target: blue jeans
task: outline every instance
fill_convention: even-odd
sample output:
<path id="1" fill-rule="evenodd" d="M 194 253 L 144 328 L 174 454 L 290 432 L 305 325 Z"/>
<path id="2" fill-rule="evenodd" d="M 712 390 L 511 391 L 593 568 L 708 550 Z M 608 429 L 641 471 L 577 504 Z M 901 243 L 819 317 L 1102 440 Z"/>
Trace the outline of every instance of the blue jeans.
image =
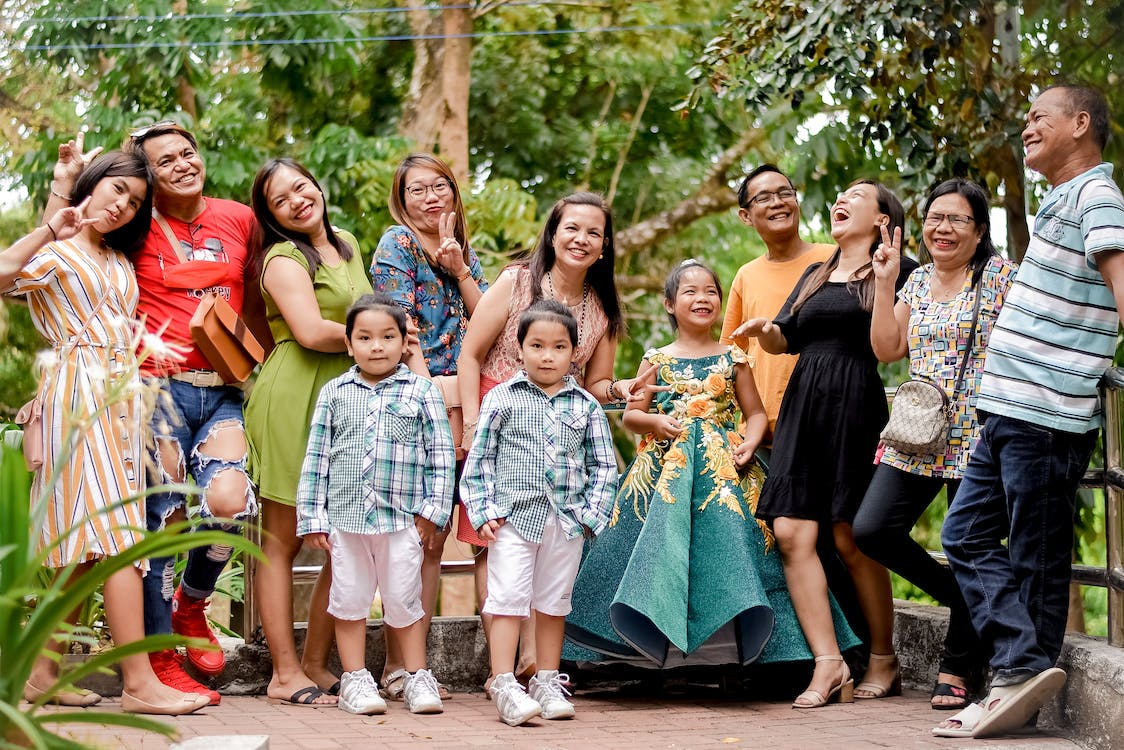
<path id="1" fill-rule="evenodd" d="M 224 428 L 243 430 L 242 406 L 243 392 L 235 387 L 199 387 L 177 380 L 164 380 L 161 385 L 153 420 L 153 428 L 157 442 L 153 464 L 160 475 L 150 480 L 150 485 L 166 483 L 177 480 L 162 471 L 160 451 L 173 443 L 179 451 L 178 462 L 183 476 L 189 475 L 203 492 L 197 511 L 204 520 L 213 517 L 207 503 L 206 491 L 215 475 L 224 470 L 234 470 L 246 477 L 246 458 L 227 460 L 206 455 L 198 449 L 216 430 Z M 174 557 L 150 559 L 150 572 L 144 577 L 144 621 L 146 635 L 171 632 L 171 602 L 174 591 Z M 184 593 L 194 598 L 207 598 L 213 593 L 217 580 L 230 558 L 233 548 L 228 545 L 212 545 L 190 549 L 181 582 Z M 171 513 L 186 504 L 185 494 L 168 492 L 150 494 L 146 503 L 146 524 L 149 531 L 160 530 Z M 241 518 L 254 515 L 257 506 L 248 476 L 245 511 L 235 516 Z M 239 527 L 217 521 L 198 528 L 240 533 Z"/>
<path id="2" fill-rule="evenodd" d="M 1067 615 L 1073 544 L 1074 502 L 1077 486 L 1090 460 L 1098 432 L 1072 433 L 1050 429 L 1009 417 L 980 414 L 986 421 L 942 530 L 941 541 L 972 616 L 973 624 L 990 656 L 990 663 L 995 672 L 993 686 L 1018 684 L 1055 665 L 1061 651 Z"/>

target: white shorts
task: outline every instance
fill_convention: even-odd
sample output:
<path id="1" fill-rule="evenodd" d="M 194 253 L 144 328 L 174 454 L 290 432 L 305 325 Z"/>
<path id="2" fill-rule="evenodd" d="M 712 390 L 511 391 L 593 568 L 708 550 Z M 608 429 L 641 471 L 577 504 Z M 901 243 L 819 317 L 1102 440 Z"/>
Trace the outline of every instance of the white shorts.
<path id="1" fill-rule="evenodd" d="M 388 534 L 357 534 L 332 529 L 329 536 L 332 573 L 328 610 L 329 614 L 341 620 L 366 620 L 377 589 L 380 591 L 385 625 L 396 628 L 407 627 L 425 616 L 421 601 L 421 568 L 423 553 L 420 537 L 413 523 L 408 528 Z"/>
<path id="2" fill-rule="evenodd" d="M 507 522 L 496 531 L 496 541 L 489 546 L 487 596 L 483 612 L 494 615 L 528 617 L 532 608 L 547 615 L 564 616 L 571 612 L 571 595 L 582 556 L 583 540 L 581 535 L 569 540 L 552 512 L 548 517 L 540 544 L 527 541 Z"/>

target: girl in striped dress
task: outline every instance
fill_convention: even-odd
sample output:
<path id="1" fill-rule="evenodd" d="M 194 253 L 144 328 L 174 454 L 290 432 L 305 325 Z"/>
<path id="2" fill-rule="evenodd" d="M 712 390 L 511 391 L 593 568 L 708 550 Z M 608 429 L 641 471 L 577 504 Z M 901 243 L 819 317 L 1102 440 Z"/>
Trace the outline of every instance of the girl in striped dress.
<path id="1" fill-rule="evenodd" d="M 152 215 L 151 178 L 143 160 L 114 151 L 93 162 L 75 184 L 71 207 L 61 210 L 0 255 L 0 289 L 4 294 L 24 296 L 35 326 L 52 347 L 44 359 L 38 395 L 42 403 L 44 464 L 35 473 L 31 497 L 48 502 L 40 540 L 41 549 L 50 548 L 47 565 L 57 569 L 74 564 L 74 577 L 84 574 L 97 560 L 116 555 L 138 541 L 133 530 L 144 528 L 144 503 L 136 498 L 144 488 L 141 388 L 133 345 L 134 318 L 138 293 L 135 275 L 124 253 L 142 243 Z M 123 710 L 140 713 L 179 714 L 191 712 L 209 703 L 208 697 L 167 688 L 155 678 L 145 653 L 123 658 Z M 110 576 L 104 586 L 106 619 L 117 644 L 143 639 L 141 579 L 144 571 L 133 565 Z M 26 685 L 25 698 L 36 701 L 57 676 L 57 660 L 43 655 L 37 662 Z M 100 699 L 94 693 L 69 691 L 56 694 L 52 699 L 67 705 L 87 706 Z M 61 652 L 66 644 L 55 641 L 52 647 Z"/>

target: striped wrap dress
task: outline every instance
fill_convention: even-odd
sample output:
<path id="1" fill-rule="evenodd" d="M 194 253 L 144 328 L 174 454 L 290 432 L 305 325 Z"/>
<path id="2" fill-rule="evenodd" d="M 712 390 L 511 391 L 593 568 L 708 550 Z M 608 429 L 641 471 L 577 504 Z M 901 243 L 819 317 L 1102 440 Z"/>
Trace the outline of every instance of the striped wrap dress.
<path id="1" fill-rule="evenodd" d="M 46 561 L 49 568 L 93 561 L 122 552 L 138 540 L 138 529 L 144 529 L 144 500 L 138 495 L 145 488 L 141 388 L 132 342 L 139 288 L 131 265 L 123 253 L 114 253 L 102 265 L 72 240 L 49 243 L 33 257 L 3 294 L 26 297 L 34 325 L 52 348 L 41 357 L 39 392 L 42 403 L 44 463 L 32 481 L 32 500 L 48 499 L 40 539 L 40 550 L 53 546 Z M 76 339 L 88 319 L 91 323 Z"/>

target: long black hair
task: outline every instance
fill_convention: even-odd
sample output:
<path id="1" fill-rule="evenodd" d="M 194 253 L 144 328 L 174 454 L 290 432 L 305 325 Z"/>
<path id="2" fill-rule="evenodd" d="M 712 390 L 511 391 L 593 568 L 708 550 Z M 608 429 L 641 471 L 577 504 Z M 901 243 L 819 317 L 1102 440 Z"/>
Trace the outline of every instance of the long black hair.
<path id="1" fill-rule="evenodd" d="M 969 204 L 976 227 L 980 232 L 980 240 L 968 265 L 972 276 L 972 286 L 977 285 L 990 259 L 998 253 L 990 233 L 990 197 L 987 189 L 975 182 L 960 178 L 953 178 L 940 183 L 930 193 L 924 205 L 922 216 L 927 215 L 932 203 L 938 198 L 945 195 L 956 194 L 964 198 Z"/>
<path id="2" fill-rule="evenodd" d="M 132 255 L 141 249 L 151 226 L 153 199 L 153 177 L 146 160 L 139 156 L 116 150 L 102 154 L 81 173 L 70 196 L 71 204 L 77 206 L 90 195 L 102 179 L 114 177 L 132 177 L 144 180 L 146 187 L 145 197 L 133 218 L 126 224 L 103 235 L 103 239 L 107 247 Z"/>
<path id="3" fill-rule="evenodd" d="M 621 302 L 615 285 L 614 272 L 615 251 L 611 210 L 601 195 L 590 192 L 576 192 L 555 202 L 533 252 L 526 262 L 531 274 L 532 303 L 543 297 L 541 286 L 543 277 L 552 269 L 555 262 L 554 238 L 566 208 L 573 205 L 584 205 L 595 206 L 603 212 L 605 220 L 604 242 L 600 258 L 587 270 L 586 279 L 596 296 L 608 320 L 607 333 L 614 338 L 618 338 L 623 334 L 625 326 L 621 309 Z"/>
<path id="4" fill-rule="evenodd" d="M 272 212 L 265 194 L 266 184 L 281 167 L 288 167 L 310 181 L 323 198 L 323 190 L 311 173 L 302 165 L 293 159 L 283 157 L 269 159 L 255 177 L 252 189 L 252 206 L 256 221 L 256 228 L 252 242 L 252 256 L 249 278 L 256 278 L 261 272 L 265 255 L 273 245 L 286 241 L 291 242 L 299 250 L 306 260 L 310 277 L 314 277 L 321 262 L 320 254 L 313 245 L 308 235 L 288 230 L 281 226 Z M 352 258 L 354 249 L 334 231 L 330 221 L 327 202 L 324 198 L 322 222 L 328 240 L 345 262 Z"/>

